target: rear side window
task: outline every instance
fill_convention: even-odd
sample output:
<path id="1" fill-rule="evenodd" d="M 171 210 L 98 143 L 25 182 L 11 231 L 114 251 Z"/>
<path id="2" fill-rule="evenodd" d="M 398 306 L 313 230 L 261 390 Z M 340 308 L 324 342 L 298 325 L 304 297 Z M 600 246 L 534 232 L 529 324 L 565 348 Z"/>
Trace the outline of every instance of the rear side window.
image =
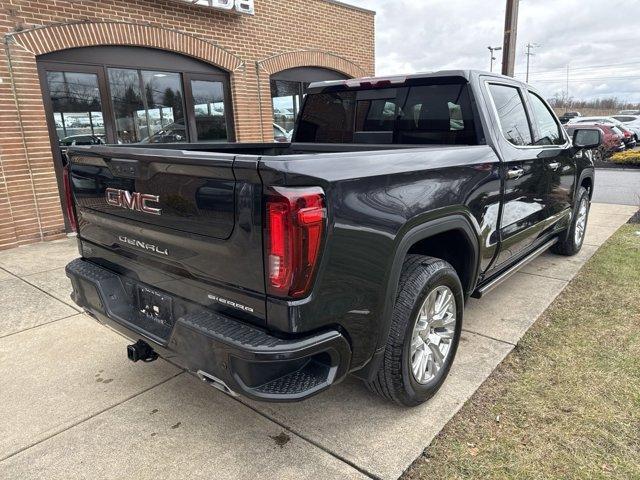
<path id="1" fill-rule="evenodd" d="M 529 123 L 523 101 L 518 88 L 506 85 L 490 84 L 489 89 L 495 105 L 502 131 L 506 139 L 515 146 L 528 146 L 532 144 L 532 137 Z"/>
<path id="2" fill-rule="evenodd" d="M 556 121 L 554 116 L 546 105 L 539 96 L 532 92 L 529 92 L 538 132 L 536 133 L 535 145 L 561 145 L 565 143 L 565 139 L 560 130 L 560 126 Z"/>
<path id="3" fill-rule="evenodd" d="M 467 83 L 439 83 L 438 84 L 384 89 L 364 89 L 308 95 L 300 118 L 295 138 L 295 142 L 324 143 L 462 144 L 467 145 L 477 144 L 477 133 Z"/>

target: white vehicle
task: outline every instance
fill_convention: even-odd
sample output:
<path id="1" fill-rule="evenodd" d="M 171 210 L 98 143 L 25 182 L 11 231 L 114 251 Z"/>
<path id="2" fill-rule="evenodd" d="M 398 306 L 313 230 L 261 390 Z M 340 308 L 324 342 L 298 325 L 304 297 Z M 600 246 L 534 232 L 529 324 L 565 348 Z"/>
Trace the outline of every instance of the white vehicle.
<path id="1" fill-rule="evenodd" d="M 627 124 L 611 116 L 593 116 L 591 117 L 577 117 L 569 120 L 568 124 L 578 124 L 582 123 L 591 124 L 597 124 L 612 125 L 617 127 L 624 131 L 625 130 L 629 131 L 633 136 L 626 139 L 625 142 L 628 148 L 634 148 L 640 137 L 640 132 L 633 129 Z"/>
<path id="2" fill-rule="evenodd" d="M 640 115 L 640 110 L 622 110 L 617 114 L 620 115 Z"/>
<path id="3" fill-rule="evenodd" d="M 636 137 L 636 141 L 640 140 L 640 114 L 634 114 L 636 115 L 628 114 L 619 114 L 611 117 L 621 122 L 629 129 L 634 133 Z"/>

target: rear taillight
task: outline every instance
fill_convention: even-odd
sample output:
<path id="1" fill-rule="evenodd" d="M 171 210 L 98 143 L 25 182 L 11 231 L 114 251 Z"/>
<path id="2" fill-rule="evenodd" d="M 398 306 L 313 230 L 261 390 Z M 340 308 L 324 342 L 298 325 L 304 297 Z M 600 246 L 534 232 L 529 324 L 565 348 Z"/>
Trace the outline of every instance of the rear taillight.
<path id="1" fill-rule="evenodd" d="M 70 165 L 68 164 L 64 166 L 63 173 L 63 182 L 64 192 L 66 207 L 66 211 L 70 227 L 72 231 L 77 232 L 78 227 L 75 213 L 75 209 L 73 203 L 73 198 L 71 180 Z"/>
<path id="2" fill-rule="evenodd" d="M 293 188 L 273 187 L 268 191 L 266 199 L 266 239 L 267 285 L 269 293 L 278 296 L 300 298 L 307 294 L 317 266 L 325 226 L 326 210 L 323 191 L 318 187 Z"/>

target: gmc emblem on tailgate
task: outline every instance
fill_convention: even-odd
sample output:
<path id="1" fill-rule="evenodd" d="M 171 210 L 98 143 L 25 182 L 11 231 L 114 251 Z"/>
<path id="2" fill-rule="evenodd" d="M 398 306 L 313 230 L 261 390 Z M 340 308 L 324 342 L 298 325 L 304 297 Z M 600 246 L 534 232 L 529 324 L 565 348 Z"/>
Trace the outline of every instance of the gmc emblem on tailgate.
<path id="1" fill-rule="evenodd" d="M 159 203 L 159 196 L 149 194 L 145 194 L 110 188 L 106 188 L 106 200 L 108 204 L 117 207 L 141 212 L 154 215 L 161 215 L 162 209 L 153 207 L 147 205 L 147 202 L 154 202 Z"/>

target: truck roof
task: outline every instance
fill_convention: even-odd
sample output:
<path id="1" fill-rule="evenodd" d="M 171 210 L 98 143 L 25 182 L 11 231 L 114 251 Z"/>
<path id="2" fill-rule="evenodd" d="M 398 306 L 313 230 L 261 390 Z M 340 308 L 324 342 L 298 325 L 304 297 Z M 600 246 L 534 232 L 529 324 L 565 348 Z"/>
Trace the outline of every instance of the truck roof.
<path id="1" fill-rule="evenodd" d="M 506 79 L 525 84 L 522 81 L 499 74 L 480 70 L 445 70 L 386 76 L 363 77 L 350 79 L 323 81 L 311 83 L 308 88 L 308 93 L 317 93 L 325 88 L 337 86 L 355 87 L 371 85 L 369 86 L 376 86 L 402 84 L 408 80 L 432 78 L 445 77 L 461 77 L 469 80 L 482 76 L 494 77 L 498 79 Z"/>

